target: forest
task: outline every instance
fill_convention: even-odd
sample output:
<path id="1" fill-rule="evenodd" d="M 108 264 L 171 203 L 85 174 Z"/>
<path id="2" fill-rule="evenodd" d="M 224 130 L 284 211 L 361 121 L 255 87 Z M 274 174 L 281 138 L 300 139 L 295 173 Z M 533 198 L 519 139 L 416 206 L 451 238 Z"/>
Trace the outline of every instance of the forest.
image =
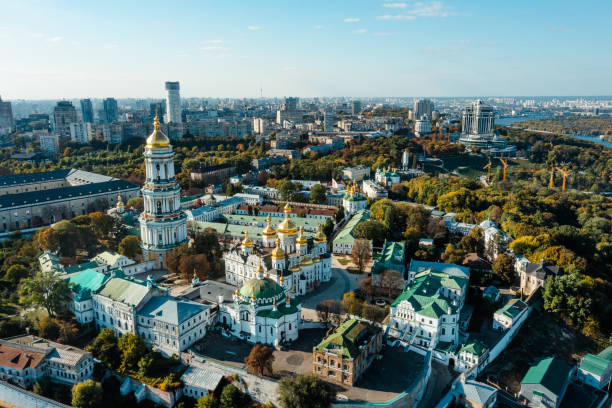
<path id="1" fill-rule="evenodd" d="M 540 130 L 550 132 L 557 134 L 569 134 L 590 135 L 594 136 L 601 135 L 612 135 L 612 117 L 584 117 L 570 116 L 568 117 L 556 117 L 545 119 L 536 119 L 517 122 L 513 126 L 529 129 Z"/>

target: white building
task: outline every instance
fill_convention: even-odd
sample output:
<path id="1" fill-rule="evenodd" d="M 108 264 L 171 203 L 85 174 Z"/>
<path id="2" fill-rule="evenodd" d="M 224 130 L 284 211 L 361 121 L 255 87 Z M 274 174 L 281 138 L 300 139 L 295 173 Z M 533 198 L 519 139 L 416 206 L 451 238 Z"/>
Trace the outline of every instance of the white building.
<path id="1" fill-rule="evenodd" d="M 457 345 L 459 340 L 459 316 L 464 303 L 468 285 L 468 279 L 462 276 L 445 273 L 430 268 L 417 274 L 400 295 L 391 305 L 389 327 L 390 327 L 389 336 L 397 338 L 419 348 L 433 350 L 442 342 Z"/>
<path id="2" fill-rule="evenodd" d="M 527 311 L 528 307 L 526 303 L 519 299 L 511 299 L 501 308 L 496 311 L 493 316 L 493 329 L 500 330 L 505 330 L 511 328 Z"/>
<path id="3" fill-rule="evenodd" d="M 279 284 L 286 290 L 293 290 L 299 295 L 304 295 L 308 291 L 323 282 L 328 282 L 331 278 L 331 255 L 327 248 L 327 239 L 320 225 L 314 238 L 307 239 L 304 235 L 302 227 L 299 233 L 297 227 L 290 217 L 291 210 L 288 204 L 285 208 L 285 218 L 278 226 L 278 231 L 273 228 L 270 215 L 267 219 L 267 223 L 262 232 L 262 248 L 254 249 L 253 243 L 247 233 L 239 248 L 232 249 L 224 255 L 226 282 L 236 286 L 240 286 L 252 279 L 257 277 L 260 270 L 266 273 L 270 279 Z"/>
<path id="4" fill-rule="evenodd" d="M 186 214 L 181 210 L 180 199 L 180 187 L 175 177 L 173 160 L 174 154 L 168 138 L 162 131 L 157 115 L 154 122 L 154 132 L 147 138 L 144 152 L 146 172 L 146 178 L 145 183 L 141 191 L 144 201 L 144 210 L 139 218 L 143 251 L 145 260 L 153 260 L 158 268 L 164 268 L 166 253 L 187 241 Z"/>
<path id="5" fill-rule="evenodd" d="M 187 349 L 194 343 L 204 337 L 212 323 L 211 318 L 211 308 L 207 305 L 189 301 L 179 300 L 169 296 L 155 296 L 146 302 L 143 307 L 139 309 L 136 315 L 137 319 L 137 333 L 149 346 L 169 356 L 174 354 L 179 355 L 183 351 Z"/>
<path id="6" fill-rule="evenodd" d="M 415 134 L 420 137 L 429 133 L 431 133 L 431 124 L 429 119 L 419 119 L 415 120 Z"/>
<path id="7" fill-rule="evenodd" d="M 250 205 L 259 205 L 263 204 L 264 201 L 262 196 L 257 194 L 240 193 L 236 193 L 233 197 L 242 199 L 245 202 Z"/>
<path id="8" fill-rule="evenodd" d="M 104 264 L 108 266 L 108 269 L 120 269 L 126 266 L 131 265 L 136 263 L 135 261 L 125 256 L 113 251 L 105 251 L 95 256 L 92 260 L 100 264 Z"/>
<path id="9" fill-rule="evenodd" d="M 323 128 L 324 132 L 334 132 L 335 115 L 333 111 L 325 111 L 324 113 Z"/>
<path id="10" fill-rule="evenodd" d="M 367 201 L 366 197 L 362 194 L 356 182 L 352 186 L 350 185 L 348 186 L 345 194 L 342 200 L 342 205 L 346 214 L 350 215 L 367 208 Z"/>
<path id="11" fill-rule="evenodd" d="M 40 133 L 40 147 L 41 151 L 56 154 L 59 152 L 59 140 L 57 134 Z"/>
<path id="12" fill-rule="evenodd" d="M 87 124 L 84 122 L 78 122 L 69 124 L 71 140 L 77 143 L 86 144 L 91 141 L 87 127 Z"/>
<path id="13" fill-rule="evenodd" d="M 182 123 L 181 109 L 180 88 L 179 82 L 171 82 L 169 81 L 165 83 L 166 95 L 166 113 L 167 111 L 166 123 L 172 122 L 177 123 Z"/>
<path id="14" fill-rule="evenodd" d="M 386 188 L 382 186 L 371 180 L 364 180 L 362 184 L 363 191 L 368 198 L 375 200 L 388 197 L 388 192 Z"/>
<path id="15" fill-rule="evenodd" d="M 380 184 L 384 186 L 389 187 L 392 185 L 400 182 L 400 175 L 388 168 L 386 169 L 382 169 L 378 167 L 375 174 L 375 181 Z"/>
<path id="16" fill-rule="evenodd" d="M 181 377 L 181 381 L 183 382 L 183 394 L 197 400 L 215 391 L 224 378 L 225 377 L 232 374 L 222 370 L 220 367 L 214 366 L 208 361 L 205 366 L 201 366 L 189 365 L 187 369 Z"/>
<path id="17" fill-rule="evenodd" d="M 254 118 L 253 123 L 253 133 L 261 135 L 265 134 L 267 121 L 265 119 L 261 118 Z"/>

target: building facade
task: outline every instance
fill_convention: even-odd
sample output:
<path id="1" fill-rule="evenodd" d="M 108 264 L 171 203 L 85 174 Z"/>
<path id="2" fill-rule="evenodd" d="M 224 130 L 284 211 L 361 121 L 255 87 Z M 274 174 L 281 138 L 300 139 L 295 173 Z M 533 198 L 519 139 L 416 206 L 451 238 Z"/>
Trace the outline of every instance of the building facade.
<path id="1" fill-rule="evenodd" d="M 180 89 L 180 85 L 178 81 L 174 82 L 169 81 L 165 83 L 166 95 L 166 109 L 167 115 L 166 122 L 182 123 L 181 108 Z"/>
<path id="2" fill-rule="evenodd" d="M 55 134 L 56 133 L 60 138 L 65 139 L 70 138 L 70 123 L 77 122 L 77 117 L 76 110 L 70 101 L 59 101 L 55 107 L 53 113 Z"/>
<path id="3" fill-rule="evenodd" d="M 186 214 L 182 210 L 180 203 L 180 187 L 175 178 L 173 158 L 174 154 L 168 138 L 161 130 L 161 126 L 157 117 L 154 121 L 154 131 L 147 139 L 144 152 L 146 173 L 146 180 L 142 190 L 144 202 L 144 210 L 139 219 L 140 223 L 142 244 L 145 260 L 154 260 L 157 267 L 161 268 L 165 267 L 165 257 L 168 251 L 182 244 L 187 242 Z"/>

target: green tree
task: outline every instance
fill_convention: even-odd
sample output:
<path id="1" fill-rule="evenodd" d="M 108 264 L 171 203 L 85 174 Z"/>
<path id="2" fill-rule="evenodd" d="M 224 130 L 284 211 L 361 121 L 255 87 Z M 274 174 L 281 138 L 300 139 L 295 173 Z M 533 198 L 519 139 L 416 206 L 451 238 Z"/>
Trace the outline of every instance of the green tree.
<path id="1" fill-rule="evenodd" d="M 47 316 L 41 319 L 37 327 L 39 335 L 44 338 L 54 341 L 56 341 L 60 334 L 60 326 L 57 320 Z"/>
<path id="2" fill-rule="evenodd" d="M 295 184 L 290 181 L 292 180 L 286 179 L 281 181 L 277 188 L 282 200 L 287 201 L 291 200 L 292 195 L 296 193 L 297 192 L 297 188 Z"/>
<path id="3" fill-rule="evenodd" d="M 120 364 L 121 353 L 117 344 L 118 340 L 113 330 L 108 328 L 103 328 L 93 342 L 92 345 L 87 347 L 87 350 L 93 353 L 94 357 L 98 358 L 107 368 L 116 369 Z"/>
<path id="4" fill-rule="evenodd" d="M 72 399 L 71 403 L 74 408 L 97 408 L 102 406 L 103 392 L 101 384 L 92 380 L 89 380 L 75 384 L 72 389 Z"/>
<path id="5" fill-rule="evenodd" d="M 492 265 L 493 274 L 499 279 L 504 282 L 510 284 L 514 279 L 514 269 L 513 258 L 503 253 L 498 255 Z"/>
<path id="6" fill-rule="evenodd" d="M 223 388 L 220 399 L 220 406 L 223 408 L 234 408 L 241 407 L 244 403 L 245 396 L 243 394 L 236 386 L 232 384 L 228 384 Z"/>
<path id="7" fill-rule="evenodd" d="M 141 358 L 147 353 L 147 349 L 145 343 L 138 335 L 131 333 L 126 333 L 118 339 L 117 345 L 121 353 L 121 361 L 122 359 L 120 370 L 124 372 L 127 370 L 133 370 L 137 368 L 137 365 Z"/>
<path id="8" fill-rule="evenodd" d="M 142 254 L 142 250 L 140 246 L 141 241 L 138 236 L 131 235 L 126 237 L 119 243 L 118 250 L 119 253 L 131 259 L 138 259 Z"/>
<path id="9" fill-rule="evenodd" d="M 215 398 L 212 394 L 207 394 L 207 395 L 201 398 L 200 398 L 196 401 L 195 408 L 218 408 L 219 406 L 219 400 Z"/>
<path id="10" fill-rule="evenodd" d="M 20 283 L 18 282 L 25 278 L 29 275 L 28 269 L 24 265 L 16 264 L 9 267 L 5 275 L 5 279 L 15 284 Z"/>
<path id="11" fill-rule="evenodd" d="M 317 376 L 313 374 L 298 374 L 295 378 L 288 377 L 282 378 L 279 382 L 279 386 L 278 390 L 280 403 L 283 408 L 328 408 L 336 399 L 336 389 L 330 384 L 325 382 Z"/>
<path id="12" fill-rule="evenodd" d="M 98 238 L 103 238 L 108 236 L 113 227 L 114 221 L 110 215 L 99 212 L 96 212 L 89 214 L 91 221 L 91 226 L 94 232 Z"/>
<path id="13" fill-rule="evenodd" d="M 374 240 L 376 244 L 380 245 L 386 239 L 387 229 L 383 223 L 377 220 L 372 219 L 361 222 L 357 225 L 353 233 L 356 238 L 361 238 L 369 240 Z"/>
<path id="14" fill-rule="evenodd" d="M 34 277 L 23 279 L 19 287 L 20 302 L 25 305 L 30 306 L 36 306 L 45 308 L 50 316 L 62 311 L 66 302 L 71 299 L 71 291 L 68 285 L 68 281 L 60 278 L 52 271 L 41 272 L 37 273 Z"/>
<path id="15" fill-rule="evenodd" d="M 326 200 L 326 190 L 324 186 L 320 184 L 316 184 L 311 188 L 310 193 L 310 202 L 316 204 L 324 204 Z"/>

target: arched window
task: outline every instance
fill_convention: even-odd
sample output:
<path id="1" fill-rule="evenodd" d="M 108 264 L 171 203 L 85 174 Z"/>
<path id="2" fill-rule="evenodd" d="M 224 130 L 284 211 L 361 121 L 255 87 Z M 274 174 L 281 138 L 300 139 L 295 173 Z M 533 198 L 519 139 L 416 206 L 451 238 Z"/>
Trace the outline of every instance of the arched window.
<path id="1" fill-rule="evenodd" d="M 156 164 L 156 173 L 157 181 L 160 181 L 160 165 L 158 164 Z"/>
<path id="2" fill-rule="evenodd" d="M 157 214 L 161 214 L 162 210 L 162 208 L 161 201 L 157 201 Z"/>
<path id="3" fill-rule="evenodd" d="M 164 165 L 164 174 L 166 179 L 170 178 L 169 177 L 168 172 L 168 166 L 166 162 Z"/>

